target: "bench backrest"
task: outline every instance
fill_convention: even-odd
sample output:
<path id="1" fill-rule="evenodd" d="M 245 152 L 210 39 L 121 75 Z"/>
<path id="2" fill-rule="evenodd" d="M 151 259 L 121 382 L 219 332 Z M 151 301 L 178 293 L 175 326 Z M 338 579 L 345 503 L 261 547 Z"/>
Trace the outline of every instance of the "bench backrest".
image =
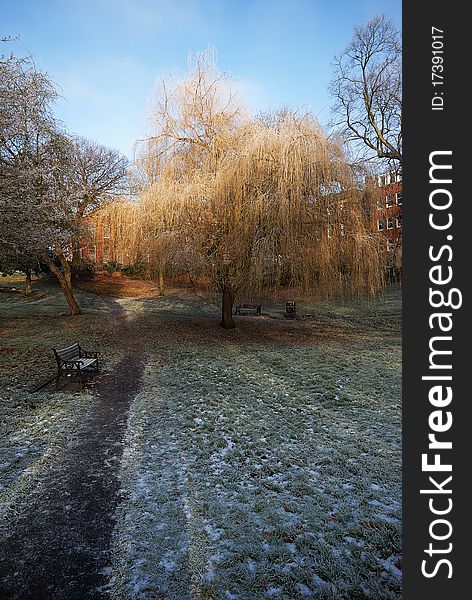
<path id="1" fill-rule="evenodd" d="M 80 357 L 80 346 L 77 342 L 63 349 L 54 349 L 54 352 L 58 360 L 65 361 L 73 360 Z"/>

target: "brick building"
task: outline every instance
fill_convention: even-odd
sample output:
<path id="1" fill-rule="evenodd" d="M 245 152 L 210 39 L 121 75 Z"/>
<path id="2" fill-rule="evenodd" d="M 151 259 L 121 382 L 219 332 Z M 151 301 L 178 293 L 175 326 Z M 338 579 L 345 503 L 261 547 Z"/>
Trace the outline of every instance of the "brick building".
<path id="1" fill-rule="evenodd" d="M 122 246 L 120 232 L 116 230 L 116 226 L 113 226 L 109 215 L 105 216 L 97 211 L 93 211 L 87 215 L 84 219 L 87 225 L 88 235 L 82 242 L 80 250 L 80 257 L 85 260 L 91 260 L 100 267 L 107 263 L 115 262 L 126 266 L 131 264 L 133 260 Z"/>
<path id="2" fill-rule="evenodd" d="M 390 172 L 378 176 L 376 182 L 378 190 L 376 207 L 372 212 L 373 224 L 373 228 L 380 233 L 383 240 L 385 255 L 388 267 L 398 267 L 398 263 L 401 258 L 402 232 L 402 179 L 401 172 Z"/>

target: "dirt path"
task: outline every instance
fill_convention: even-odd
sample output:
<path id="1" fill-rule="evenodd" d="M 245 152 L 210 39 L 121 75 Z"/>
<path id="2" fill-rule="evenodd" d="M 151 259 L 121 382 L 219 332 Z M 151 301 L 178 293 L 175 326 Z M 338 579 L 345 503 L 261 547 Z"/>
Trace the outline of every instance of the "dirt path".
<path id="1" fill-rule="evenodd" d="M 0 585 L 0 599 L 77 600 L 108 597 L 107 584 L 109 576 L 109 547 L 114 524 L 114 510 L 120 500 L 120 487 L 117 475 L 123 450 L 123 442 L 130 403 L 138 391 L 144 362 L 138 335 L 122 310 L 115 305 L 112 316 L 118 345 L 123 346 L 125 357 L 112 373 L 102 376 L 94 389 L 95 397 L 83 422 L 68 443 L 57 465 L 46 474 L 28 499 L 25 509 L 0 543 L 0 571 L 3 579 Z"/>

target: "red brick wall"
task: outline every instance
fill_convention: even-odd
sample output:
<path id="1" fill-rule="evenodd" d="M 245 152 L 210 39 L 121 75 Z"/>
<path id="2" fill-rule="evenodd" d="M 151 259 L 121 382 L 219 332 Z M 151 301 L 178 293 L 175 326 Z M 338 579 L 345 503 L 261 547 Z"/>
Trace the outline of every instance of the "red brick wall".
<path id="1" fill-rule="evenodd" d="M 377 194 L 377 205 L 373 210 L 372 214 L 373 224 L 373 229 L 381 234 L 381 238 L 386 242 L 382 245 L 386 254 L 394 253 L 401 243 L 402 221 L 402 182 L 400 181 L 378 187 Z M 379 222 L 383 225 L 383 229 L 379 229 Z"/>

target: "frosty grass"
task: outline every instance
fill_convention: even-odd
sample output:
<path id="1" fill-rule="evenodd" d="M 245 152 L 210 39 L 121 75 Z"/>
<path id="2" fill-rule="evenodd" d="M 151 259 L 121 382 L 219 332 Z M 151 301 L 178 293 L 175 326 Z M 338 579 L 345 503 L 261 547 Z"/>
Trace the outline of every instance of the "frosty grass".
<path id="1" fill-rule="evenodd" d="M 112 544 L 113 562 L 107 570 L 113 599 L 196 599 L 249 600 L 263 598 L 399 599 L 401 595 L 401 372 L 400 295 L 397 290 L 371 305 L 353 302 L 307 307 L 312 317 L 288 324 L 280 315 L 280 309 L 267 309 L 266 316 L 240 318 L 236 332 L 223 332 L 216 326 L 214 305 L 173 299 L 118 300 L 130 318 L 140 319 L 146 333 L 147 362 L 140 392 L 132 404 L 120 477 L 123 501 L 118 509 Z M 33 373 L 41 380 L 53 346 L 75 339 L 112 349 L 105 304 L 96 296 L 78 295 L 87 312 L 76 320 L 58 315 L 65 307 L 60 292 L 48 290 L 29 303 L 2 294 L 2 351 L 0 355 L 2 428 L 0 488 L 3 516 L 11 516 L 44 470 L 56 461 L 69 436 L 82 420 L 92 397 L 88 394 L 41 393 L 37 398 L 28 395 Z M 126 351 L 117 347 L 106 359 L 112 366 Z"/>
<path id="2" fill-rule="evenodd" d="M 291 337 L 289 343 L 219 339 L 193 346 L 163 335 L 165 342 L 151 344 L 141 392 L 132 404 L 121 476 L 125 499 L 119 508 L 113 545 L 114 557 L 112 588 L 114 598 L 163 599 L 353 598 L 394 599 L 401 597 L 401 499 L 400 338 L 398 314 L 389 319 L 389 311 L 398 313 L 398 304 L 387 304 L 381 317 L 349 305 L 317 322 L 312 339 Z M 340 327 L 330 335 L 326 330 L 332 318 L 341 319 Z M 343 318 L 351 322 L 351 330 L 343 336 Z"/>

